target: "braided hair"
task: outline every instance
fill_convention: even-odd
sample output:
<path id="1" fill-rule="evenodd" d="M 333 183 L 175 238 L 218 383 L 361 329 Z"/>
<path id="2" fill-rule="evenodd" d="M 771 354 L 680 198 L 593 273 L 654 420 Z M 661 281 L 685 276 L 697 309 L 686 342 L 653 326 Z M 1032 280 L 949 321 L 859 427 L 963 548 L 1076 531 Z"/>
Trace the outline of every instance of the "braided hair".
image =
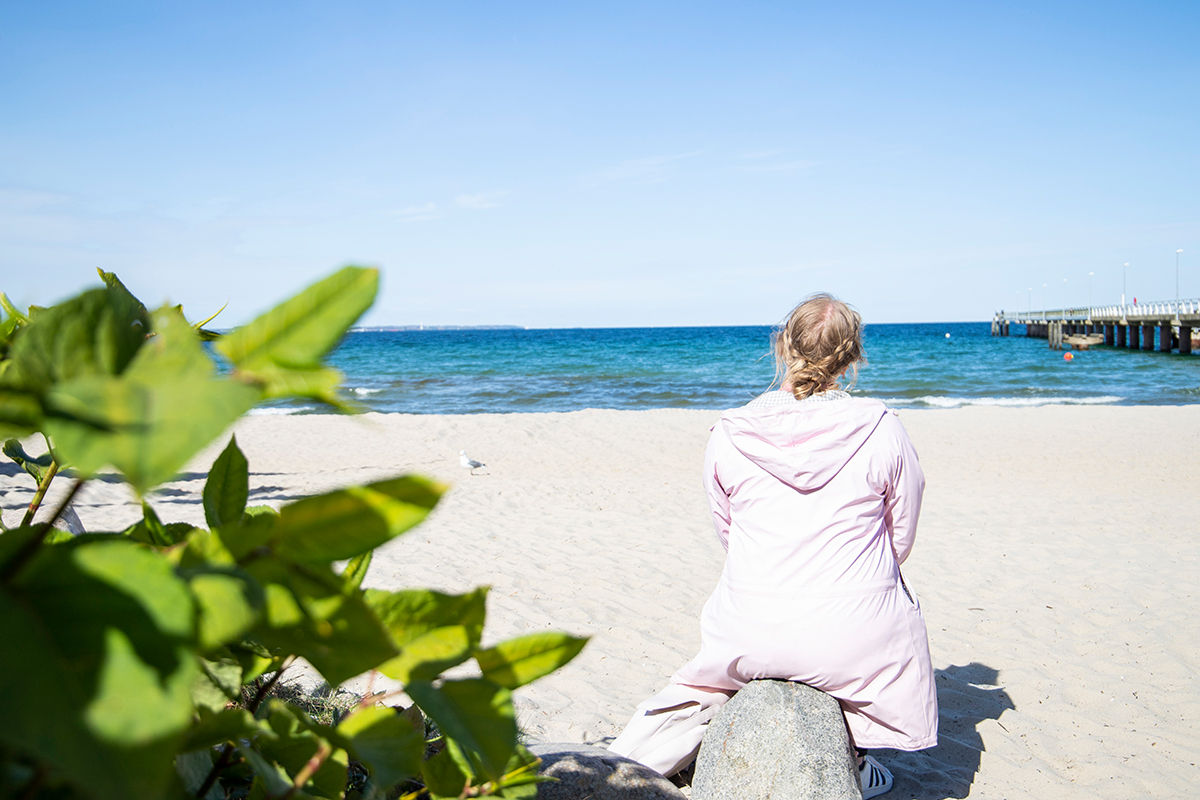
<path id="1" fill-rule="evenodd" d="M 860 314 L 828 293 L 817 293 L 805 298 L 771 335 L 776 364 L 775 383 L 788 390 L 799 400 L 839 387 L 838 380 L 848 369 L 856 377 L 858 364 L 864 361 L 862 342 L 862 323 Z"/>

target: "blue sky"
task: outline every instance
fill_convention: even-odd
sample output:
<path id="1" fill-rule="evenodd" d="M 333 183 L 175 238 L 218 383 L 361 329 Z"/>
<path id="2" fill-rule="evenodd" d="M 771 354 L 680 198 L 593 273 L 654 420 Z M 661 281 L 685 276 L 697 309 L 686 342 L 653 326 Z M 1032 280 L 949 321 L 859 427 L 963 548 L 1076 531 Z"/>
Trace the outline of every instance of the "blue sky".
<path id="1" fill-rule="evenodd" d="M 515 324 L 535 327 L 762 324 L 776 322 L 801 295 L 827 289 L 854 303 L 870 322 L 985 320 L 998 308 L 1086 303 L 1116 301 L 1126 261 L 1130 296 L 1167 300 L 1175 295 L 1175 250 L 1181 248 L 1181 294 L 1200 298 L 1200 3 L 1125 3 L 693 3 L 275 2 L 0 2 L 0 288 L 20 303 L 49 303 L 95 282 L 95 266 L 117 272 L 148 304 L 170 299 L 199 317 L 229 301 L 222 323 L 239 324 L 305 283 L 347 262 L 379 265 L 384 289 L 366 324 Z"/>

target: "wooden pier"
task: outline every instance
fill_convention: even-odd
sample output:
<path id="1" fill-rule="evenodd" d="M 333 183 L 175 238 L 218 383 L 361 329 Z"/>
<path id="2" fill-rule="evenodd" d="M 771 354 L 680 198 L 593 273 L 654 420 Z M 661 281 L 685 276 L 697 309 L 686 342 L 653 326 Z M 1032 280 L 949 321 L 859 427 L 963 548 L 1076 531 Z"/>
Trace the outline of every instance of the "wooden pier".
<path id="1" fill-rule="evenodd" d="M 1170 351 L 1188 354 L 1192 352 L 1192 331 L 1200 329 L 1200 298 L 1139 304 L 1073 308 L 1021 313 L 998 312 L 992 319 L 991 330 L 993 336 L 1008 336 L 1012 325 L 1025 325 L 1025 336 L 1046 338 L 1051 349 L 1063 349 L 1065 337 L 1078 334 L 1103 334 L 1105 345 L 1132 349 Z"/>

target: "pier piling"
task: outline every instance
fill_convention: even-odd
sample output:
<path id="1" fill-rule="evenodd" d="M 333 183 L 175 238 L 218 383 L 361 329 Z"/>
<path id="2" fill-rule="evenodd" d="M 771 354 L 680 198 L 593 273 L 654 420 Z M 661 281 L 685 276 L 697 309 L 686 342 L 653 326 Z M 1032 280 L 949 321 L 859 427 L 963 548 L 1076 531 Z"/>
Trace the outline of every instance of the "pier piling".
<path id="1" fill-rule="evenodd" d="M 1151 323 L 1144 323 L 1142 326 L 1141 337 L 1143 350 L 1154 350 L 1154 330 L 1155 326 Z"/>
<path id="2" fill-rule="evenodd" d="M 991 322 L 992 336 L 1011 336 L 1011 324 L 1023 325 L 1025 337 L 1045 338 L 1051 350 L 1062 350 L 1068 336 L 1096 336 L 1088 344 L 1101 344 L 1134 350 L 1170 352 L 1177 349 L 1180 354 L 1191 354 L 1193 350 L 1191 335 L 1200 325 L 1200 298 L 1130 305 L 1116 305 L 1068 308 L 1023 313 L 997 312 Z"/>

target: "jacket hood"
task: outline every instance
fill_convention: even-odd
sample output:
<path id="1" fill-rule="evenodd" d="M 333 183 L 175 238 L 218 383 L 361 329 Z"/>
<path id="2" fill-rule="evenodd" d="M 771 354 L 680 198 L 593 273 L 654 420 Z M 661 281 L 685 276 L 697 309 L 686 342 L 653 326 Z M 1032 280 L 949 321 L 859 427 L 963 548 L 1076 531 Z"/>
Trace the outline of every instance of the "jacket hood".
<path id="1" fill-rule="evenodd" d="M 819 490 L 836 476 L 868 439 L 888 410 L 881 401 L 864 398 L 851 398 L 843 400 L 761 408 L 744 407 L 725 412 L 719 422 L 734 447 L 754 463 L 781 481 L 804 493 Z"/>

